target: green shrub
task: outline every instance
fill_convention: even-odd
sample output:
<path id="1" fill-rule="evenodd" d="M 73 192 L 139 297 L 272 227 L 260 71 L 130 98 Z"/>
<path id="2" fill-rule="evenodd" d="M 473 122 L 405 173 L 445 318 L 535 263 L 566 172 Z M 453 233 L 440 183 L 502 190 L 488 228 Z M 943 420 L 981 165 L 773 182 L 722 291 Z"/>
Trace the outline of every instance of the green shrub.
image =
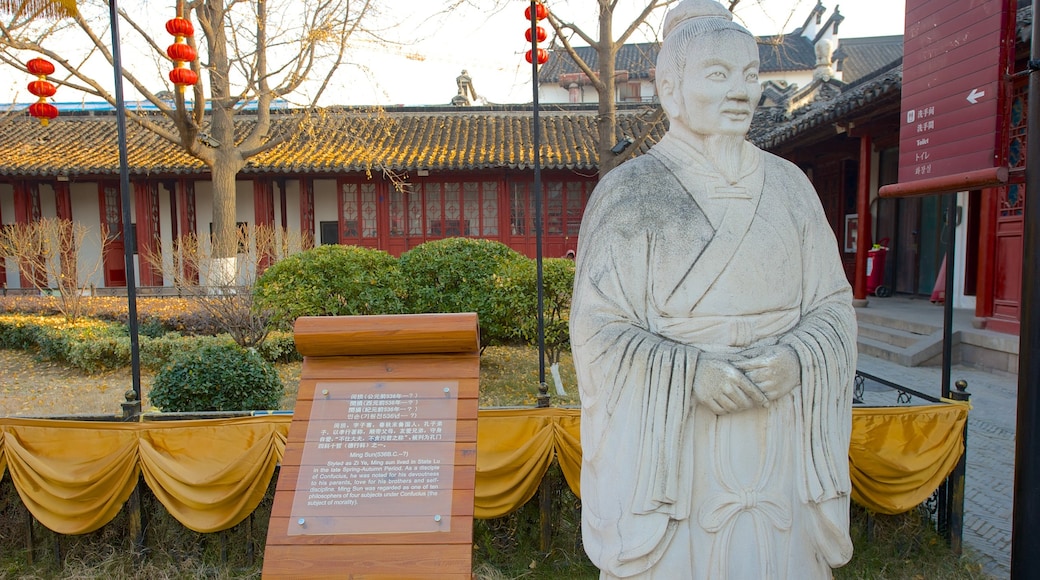
<path id="1" fill-rule="evenodd" d="M 141 367 L 151 370 L 157 371 L 177 358 L 180 354 L 200 347 L 204 345 L 229 345 L 235 343 L 228 335 L 214 336 L 184 336 L 176 332 L 169 332 L 158 338 L 141 337 L 140 342 L 140 351 Z"/>
<path id="2" fill-rule="evenodd" d="M 19 349 L 26 350 L 35 349 L 37 344 L 36 336 L 39 331 L 40 326 L 27 317 L 16 315 L 0 316 L 0 348 Z"/>
<path id="3" fill-rule="evenodd" d="M 302 357 L 296 349 L 294 334 L 289 332 L 277 331 L 272 331 L 264 342 L 256 347 L 258 352 L 264 360 L 274 363 L 285 363 L 302 360 Z"/>
<path id="4" fill-rule="evenodd" d="M 500 242 L 465 238 L 450 238 L 422 244 L 402 255 L 399 261 L 409 310 L 414 313 L 455 312 L 477 312 L 479 319 L 482 347 L 510 341 L 515 335 L 517 308 L 512 305 L 523 301 L 522 294 L 513 295 L 508 293 L 521 288 L 508 284 L 502 284 L 502 278 L 508 273 L 525 267 L 526 258 Z"/>
<path id="5" fill-rule="evenodd" d="M 181 354 L 156 374 L 149 397 L 153 404 L 168 412 L 228 411 L 273 409 L 277 407 L 284 391 L 280 378 L 272 365 L 264 360 L 254 351 L 245 349 L 233 344 L 208 344 Z"/>
<path id="6" fill-rule="evenodd" d="M 131 361 L 130 337 L 103 336 L 90 340 L 74 342 L 70 344 L 65 354 L 66 363 L 89 374 L 122 368 L 129 365 Z"/>
<path id="7" fill-rule="evenodd" d="M 284 259 L 268 268 L 256 282 L 254 291 L 257 308 L 271 313 L 273 322 L 283 329 L 289 329 L 298 316 L 394 314 L 404 312 L 400 292 L 402 285 L 396 260 L 389 254 L 380 250 L 352 246 L 326 245 L 299 253 Z"/>

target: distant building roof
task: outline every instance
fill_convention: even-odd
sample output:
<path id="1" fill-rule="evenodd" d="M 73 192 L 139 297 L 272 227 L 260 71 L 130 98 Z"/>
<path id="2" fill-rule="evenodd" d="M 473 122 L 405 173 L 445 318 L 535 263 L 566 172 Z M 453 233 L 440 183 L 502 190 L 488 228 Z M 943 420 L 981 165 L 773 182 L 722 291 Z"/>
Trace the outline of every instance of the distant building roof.
<path id="1" fill-rule="evenodd" d="M 852 83 L 881 69 L 903 58 L 903 35 L 888 36 L 861 38 L 841 39 L 834 57 L 838 62 L 844 83 Z"/>
<path id="2" fill-rule="evenodd" d="M 901 58 L 903 44 L 902 35 L 880 37 L 840 39 L 834 56 L 843 74 L 843 82 L 851 83 Z M 812 71 L 816 66 L 815 48 L 810 39 L 795 33 L 758 37 L 760 61 L 760 71 L 764 73 L 802 71 Z M 627 71 L 630 79 L 651 79 L 660 45 L 653 43 L 635 43 L 622 46 L 616 56 L 616 71 Z M 549 61 L 539 69 L 539 83 L 558 83 L 562 75 L 582 72 L 564 50 L 550 51 Z M 598 65 L 598 55 L 592 47 L 576 47 L 575 52 L 594 70 Z"/>

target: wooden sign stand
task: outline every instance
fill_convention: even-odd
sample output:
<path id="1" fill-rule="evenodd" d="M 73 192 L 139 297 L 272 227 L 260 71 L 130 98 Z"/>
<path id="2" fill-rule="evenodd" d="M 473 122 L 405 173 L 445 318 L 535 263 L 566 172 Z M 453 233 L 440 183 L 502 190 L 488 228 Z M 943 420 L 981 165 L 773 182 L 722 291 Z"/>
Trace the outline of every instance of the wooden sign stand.
<path id="1" fill-rule="evenodd" d="M 475 313 L 336 317 L 300 317 L 295 326 L 296 347 L 304 358 L 297 400 L 274 499 L 263 566 L 263 578 L 442 579 L 471 579 L 479 367 L 479 337 Z"/>

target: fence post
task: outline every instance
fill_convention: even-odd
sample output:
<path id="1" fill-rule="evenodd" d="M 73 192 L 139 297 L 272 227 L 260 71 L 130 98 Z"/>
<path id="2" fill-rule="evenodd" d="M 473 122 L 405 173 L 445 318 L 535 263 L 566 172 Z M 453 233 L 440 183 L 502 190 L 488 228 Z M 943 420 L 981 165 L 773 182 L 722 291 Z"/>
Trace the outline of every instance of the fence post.
<path id="1" fill-rule="evenodd" d="M 964 510 L 966 460 L 968 430 L 968 424 L 966 420 L 963 431 L 964 450 L 948 480 L 947 508 L 948 518 L 948 523 L 946 531 L 946 539 L 953 553 L 959 557 L 962 553 L 962 545 Z M 968 385 L 965 380 L 958 380 L 955 384 L 956 389 L 950 392 L 950 399 L 961 402 L 968 402 L 971 394 L 966 391 Z"/>
<path id="2" fill-rule="evenodd" d="M 553 513 L 552 500 L 553 476 L 552 463 L 549 467 L 544 475 L 540 485 L 539 494 L 540 530 L 540 548 L 543 553 L 549 553 L 552 543 L 552 525 Z"/>

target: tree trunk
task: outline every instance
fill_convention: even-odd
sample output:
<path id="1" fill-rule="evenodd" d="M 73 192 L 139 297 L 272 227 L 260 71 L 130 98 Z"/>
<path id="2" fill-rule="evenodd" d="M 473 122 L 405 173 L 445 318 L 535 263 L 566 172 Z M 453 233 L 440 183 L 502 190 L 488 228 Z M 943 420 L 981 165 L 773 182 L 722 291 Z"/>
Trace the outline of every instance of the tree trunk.
<path id="1" fill-rule="evenodd" d="M 601 85 L 598 89 L 598 143 L 599 177 L 601 178 L 617 165 L 617 157 L 611 150 L 616 142 L 616 73 L 615 60 L 617 47 L 613 41 L 612 22 L 612 9 L 609 4 L 601 3 L 599 18 L 598 72 Z"/>
<path id="2" fill-rule="evenodd" d="M 238 171 L 237 164 L 231 159 L 222 162 L 221 157 L 229 156 L 227 152 L 220 152 L 212 168 L 212 244 L 210 274 L 207 284 L 213 286 L 234 286 L 237 264 L 238 233 L 236 223 L 236 176 Z"/>

